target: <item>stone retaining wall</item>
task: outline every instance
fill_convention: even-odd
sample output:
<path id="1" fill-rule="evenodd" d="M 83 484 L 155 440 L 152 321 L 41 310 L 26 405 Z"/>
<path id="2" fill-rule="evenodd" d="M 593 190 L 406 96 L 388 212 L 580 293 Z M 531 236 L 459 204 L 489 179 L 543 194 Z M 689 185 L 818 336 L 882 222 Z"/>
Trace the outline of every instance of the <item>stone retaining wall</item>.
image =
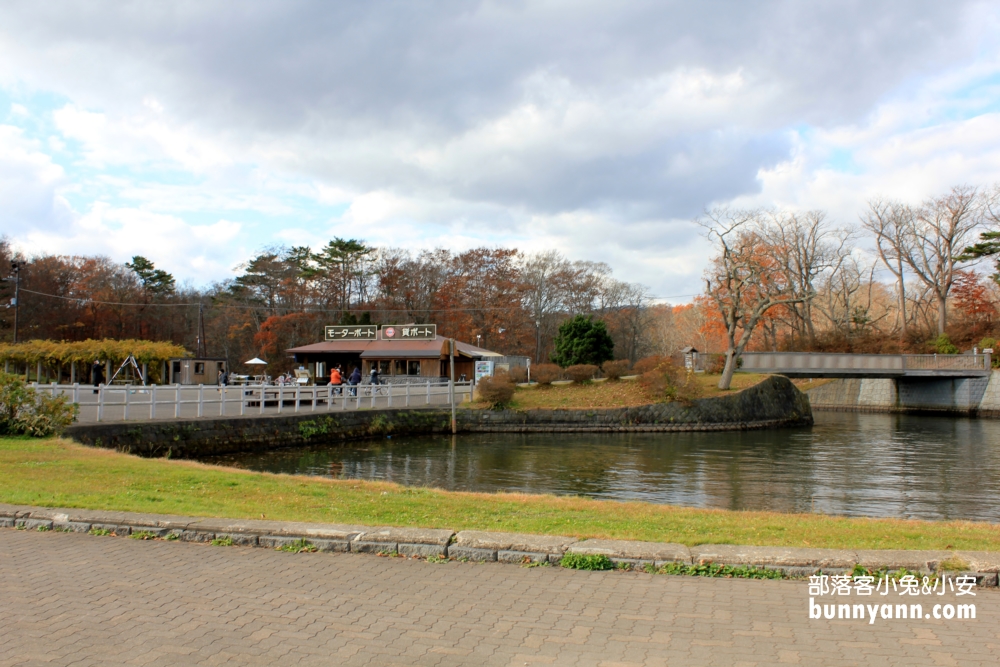
<path id="1" fill-rule="evenodd" d="M 1000 417 L 1000 371 L 993 371 L 989 377 L 957 378 L 897 378 L 836 379 L 807 391 L 813 409 L 867 412 L 934 412 L 967 416 Z"/>
<path id="2" fill-rule="evenodd" d="M 376 553 L 514 563 L 539 562 L 559 563 L 565 554 L 604 555 L 616 563 L 639 567 L 650 564 L 656 567 L 669 563 L 751 566 L 780 570 L 790 576 L 807 576 L 818 571 L 849 571 L 857 564 L 873 570 L 905 568 L 913 572 L 934 573 L 947 560 L 964 562 L 980 585 L 996 586 L 1000 563 L 1000 553 L 955 551 L 890 551 L 713 545 L 688 546 L 679 544 L 595 539 L 494 532 L 287 522 L 192 517 L 94 510 L 46 508 L 0 504 L 0 528 L 89 532 L 96 529 L 123 537 L 140 532 L 152 537 L 204 543 L 227 538 L 235 545 L 276 548 L 307 541 L 319 551 Z"/>
<path id="3" fill-rule="evenodd" d="M 174 421 L 114 422 L 73 425 L 65 433 L 81 443 L 140 455 L 190 458 L 300 446 L 313 442 L 345 442 L 388 435 L 450 433 L 450 410 L 438 408 L 386 409 L 280 415 L 192 419 Z M 739 430 L 809 425 L 813 420 L 808 398 L 785 377 L 773 376 L 755 386 L 727 396 L 696 400 L 690 404 L 668 403 L 618 409 L 497 411 L 462 408 L 457 411 L 457 427 L 460 432 L 611 432 L 650 431 L 657 432 Z"/>

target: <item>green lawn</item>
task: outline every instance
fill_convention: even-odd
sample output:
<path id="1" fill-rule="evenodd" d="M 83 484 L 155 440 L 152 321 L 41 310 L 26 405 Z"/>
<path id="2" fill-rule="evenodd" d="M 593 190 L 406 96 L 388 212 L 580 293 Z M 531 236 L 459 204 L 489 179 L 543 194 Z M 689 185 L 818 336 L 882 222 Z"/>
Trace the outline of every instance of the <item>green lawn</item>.
<path id="1" fill-rule="evenodd" d="M 85 447 L 64 439 L 0 438 L 0 502 L 55 507 L 70 507 L 205 516 L 446 528 L 488 530 L 685 543 L 691 545 L 706 543 L 843 548 L 1000 550 L 1000 526 L 983 523 L 853 519 L 760 512 L 733 512 L 537 495 L 464 493 L 402 487 L 394 484 L 331 480 L 239 471 L 186 461 L 150 459 Z"/>

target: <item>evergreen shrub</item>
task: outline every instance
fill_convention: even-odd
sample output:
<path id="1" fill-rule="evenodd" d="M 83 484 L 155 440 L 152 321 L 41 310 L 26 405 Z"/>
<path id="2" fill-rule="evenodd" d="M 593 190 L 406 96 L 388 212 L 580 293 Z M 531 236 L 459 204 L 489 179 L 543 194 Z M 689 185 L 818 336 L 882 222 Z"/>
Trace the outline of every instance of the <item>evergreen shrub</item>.
<path id="1" fill-rule="evenodd" d="M 78 407 L 74 404 L 70 404 L 63 396 L 53 396 L 38 392 L 25 384 L 22 377 L 0 372 L 0 435 L 27 435 L 35 437 L 43 437 L 60 433 L 75 420 Z"/>

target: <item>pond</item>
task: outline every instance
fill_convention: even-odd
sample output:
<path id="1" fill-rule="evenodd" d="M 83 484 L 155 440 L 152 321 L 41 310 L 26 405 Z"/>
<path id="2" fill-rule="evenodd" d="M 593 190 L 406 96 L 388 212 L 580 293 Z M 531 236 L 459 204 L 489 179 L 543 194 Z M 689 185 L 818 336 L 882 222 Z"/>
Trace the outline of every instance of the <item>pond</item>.
<path id="1" fill-rule="evenodd" d="M 262 453 L 210 458 L 206 462 L 261 471 L 396 482 L 400 484 L 458 490 L 569 494 L 620 501 L 636 501 L 710 508 L 809 512 L 854 516 L 1000 521 L 1000 421 L 927 416 L 817 412 L 813 428 L 737 432 L 598 434 L 479 434 L 394 438 L 358 442 L 350 446 L 336 443 Z"/>

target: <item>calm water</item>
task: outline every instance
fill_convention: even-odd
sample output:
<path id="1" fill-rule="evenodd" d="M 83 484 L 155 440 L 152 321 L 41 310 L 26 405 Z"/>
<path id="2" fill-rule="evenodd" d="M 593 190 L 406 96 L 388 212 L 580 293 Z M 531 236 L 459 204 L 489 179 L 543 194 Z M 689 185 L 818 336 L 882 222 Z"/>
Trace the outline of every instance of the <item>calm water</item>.
<path id="1" fill-rule="evenodd" d="M 349 448 L 339 444 L 209 459 L 213 463 L 265 471 L 384 481 L 457 490 L 575 494 L 597 498 L 731 509 L 754 509 L 864 516 L 1000 521 L 1000 421 L 914 416 L 817 412 L 814 428 L 726 433 L 628 434 L 480 434 L 456 436 L 397 438 L 359 442 Z"/>

